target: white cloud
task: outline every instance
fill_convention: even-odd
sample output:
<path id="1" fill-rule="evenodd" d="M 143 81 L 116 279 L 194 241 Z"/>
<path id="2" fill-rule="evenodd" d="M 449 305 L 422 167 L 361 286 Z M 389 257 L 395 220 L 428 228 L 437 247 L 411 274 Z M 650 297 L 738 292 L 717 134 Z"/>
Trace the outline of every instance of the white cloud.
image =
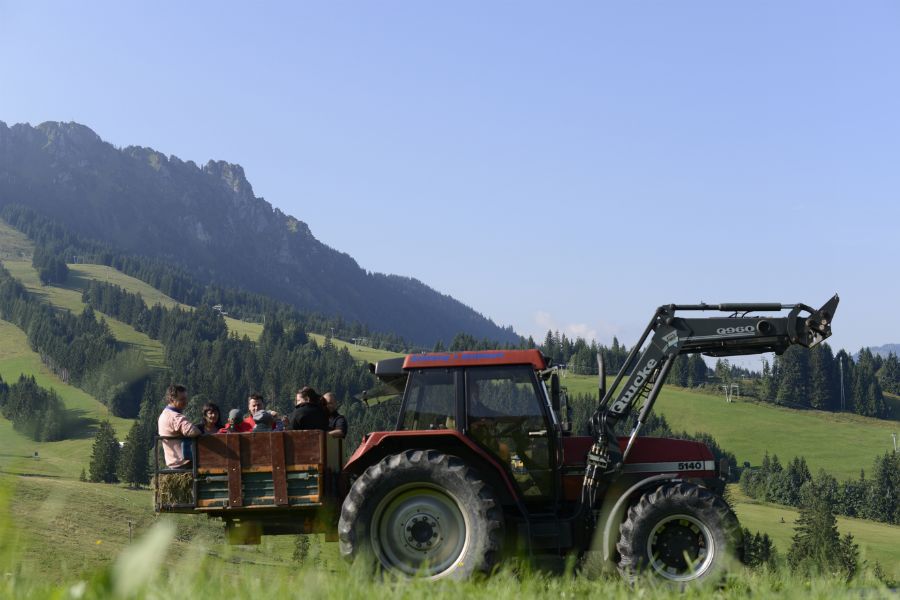
<path id="1" fill-rule="evenodd" d="M 598 337 L 596 329 L 590 328 L 586 323 L 579 323 L 575 324 L 570 324 L 566 326 L 565 331 L 568 337 L 575 337 L 573 338 L 581 337 L 587 340 L 596 340 Z"/>
<path id="2" fill-rule="evenodd" d="M 558 326 L 549 313 L 544 311 L 537 311 L 534 316 L 534 322 L 537 327 L 544 330 L 551 329 L 553 330 L 558 329 Z"/>
<path id="3" fill-rule="evenodd" d="M 614 336 L 621 336 L 621 328 L 606 322 L 599 322 L 595 324 L 583 323 L 565 323 L 555 319 L 548 311 L 536 311 L 533 316 L 533 324 L 531 328 L 531 334 L 538 343 L 542 342 L 547 330 L 558 331 L 573 339 L 580 337 L 588 341 L 595 340 L 603 344 L 609 344 Z"/>

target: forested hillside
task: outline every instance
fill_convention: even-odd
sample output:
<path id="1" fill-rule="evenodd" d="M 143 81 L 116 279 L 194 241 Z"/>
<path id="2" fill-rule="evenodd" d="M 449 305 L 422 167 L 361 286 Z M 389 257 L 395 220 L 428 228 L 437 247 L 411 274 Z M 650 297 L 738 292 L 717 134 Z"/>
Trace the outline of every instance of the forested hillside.
<path id="1" fill-rule="evenodd" d="M 101 140 L 91 129 L 75 123 L 44 123 L 36 127 L 20 124 L 9 127 L 0 121 L 0 205 L 23 204 L 66 224 L 73 232 L 111 244 L 129 254 L 161 259 L 179 265 L 204 284 L 212 282 L 265 294 L 301 309 L 360 322 L 377 331 L 389 331 L 417 343 L 429 346 L 439 340 L 448 341 L 459 332 L 503 342 L 519 341 L 512 329 L 502 328 L 458 301 L 408 277 L 365 272 L 352 257 L 318 242 L 306 224 L 256 196 L 240 165 L 212 160 L 203 166 L 136 145 L 119 149 Z M 56 276 L 54 265 L 43 257 L 38 261 L 49 282 Z M 398 262 L 402 251 L 402 239 L 398 243 Z"/>

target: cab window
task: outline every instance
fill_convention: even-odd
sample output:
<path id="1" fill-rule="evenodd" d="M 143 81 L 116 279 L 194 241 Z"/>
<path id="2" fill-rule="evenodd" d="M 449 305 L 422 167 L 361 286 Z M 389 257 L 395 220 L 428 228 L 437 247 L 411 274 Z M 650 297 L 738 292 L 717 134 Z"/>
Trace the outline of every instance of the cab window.
<path id="1" fill-rule="evenodd" d="M 527 503 L 531 501 L 539 504 L 554 495 L 551 437 L 552 427 L 547 419 L 542 392 L 539 388 L 533 370 L 530 366 L 469 367 L 466 372 L 467 427 L 470 436 L 494 455 L 506 467 L 519 486 Z"/>
<path id="2" fill-rule="evenodd" d="M 404 397 L 404 409 L 399 428 L 403 430 L 422 430 L 455 429 L 457 421 L 456 417 L 457 401 L 456 371 L 443 369 L 424 369 L 411 372 Z"/>

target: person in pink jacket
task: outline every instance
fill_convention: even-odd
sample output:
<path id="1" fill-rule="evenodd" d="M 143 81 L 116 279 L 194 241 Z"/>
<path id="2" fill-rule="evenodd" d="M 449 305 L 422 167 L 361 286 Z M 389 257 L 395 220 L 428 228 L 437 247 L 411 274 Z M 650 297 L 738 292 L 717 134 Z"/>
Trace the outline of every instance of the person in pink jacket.
<path id="1" fill-rule="evenodd" d="M 181 385 L 170 385 L 167 390 L 166 397 L 167 405 L 163 410 L 158 419 L 158 436 L 163 437 L 195 437 L 200 435 L 200 430 L 187 419 L 182 413 L 188 402 L 186 388 Z M 162 442 L 166 464 L 168 468 L 191 468 L 191 458 L 185 455 L 183 440 L 177 439 L 163 439 Z"/>

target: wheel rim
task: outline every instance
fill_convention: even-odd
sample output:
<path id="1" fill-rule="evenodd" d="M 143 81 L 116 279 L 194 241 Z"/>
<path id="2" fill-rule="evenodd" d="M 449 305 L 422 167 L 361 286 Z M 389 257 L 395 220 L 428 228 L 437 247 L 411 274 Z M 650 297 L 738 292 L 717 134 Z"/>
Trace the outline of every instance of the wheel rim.
<path id="1" fill-rule="evenodd" d="M 694 517 L 682 514 L 666 516 L 656 524 L 650 534 L 647 549 L 650 566 L 657 575 L 671 581 L 684 582 L 700 578 L 709 570 L 715 560 L 716 550 L 714 539 L 707 525 Z"/>
<path id="2" fill-rule="evenodd" d="M 453 570 L 465 550 L 469 540 L 469 527 L 456 499 L 445 490 L 433 485 L 417 483 L 399 487 L 386 496 L 376 508 L 371 529 L 371 545 L 377 557 L 383 566 L 410 576 L 420 574 L 428 578 L 437 579 Z"/>

